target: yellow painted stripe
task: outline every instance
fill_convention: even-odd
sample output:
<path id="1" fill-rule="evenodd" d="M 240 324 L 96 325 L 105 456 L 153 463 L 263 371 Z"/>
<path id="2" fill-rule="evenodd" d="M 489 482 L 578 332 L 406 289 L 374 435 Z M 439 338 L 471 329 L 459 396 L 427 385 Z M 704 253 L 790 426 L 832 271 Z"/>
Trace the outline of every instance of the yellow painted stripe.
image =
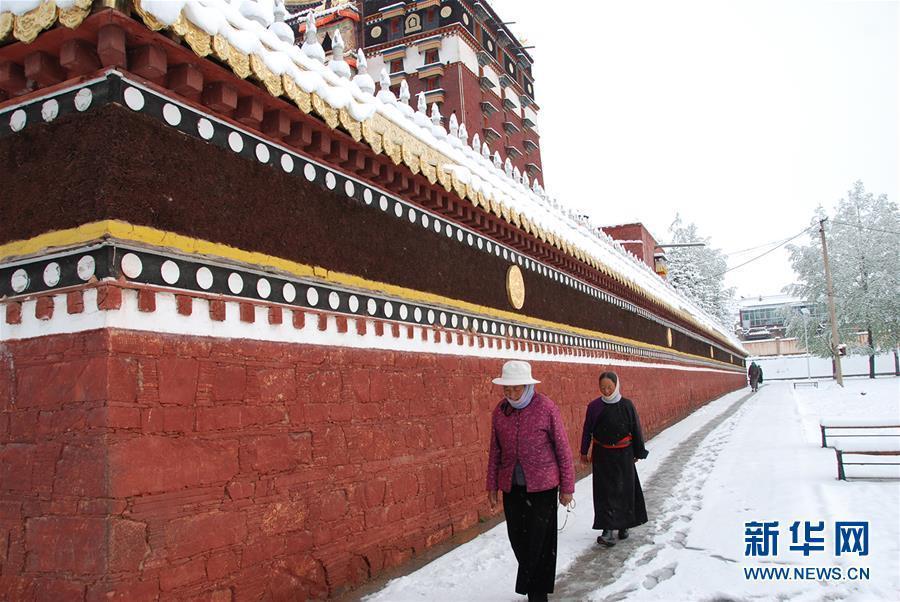
<path id="1" fill-rule="evenodd" d="M 256 252 L 247 251 L 224 244 L 217 243 L 116 220 L 104 220 L 65 230 L 43 234 L 33 238 L 0 245 L 0 261 L 36 254 L 58 248 L 70 247 L 106 239 L 112 239 L 177 250 L 183 253 L 230 260 L 235 262 L 274 269 L 300 277 L 312 277 L 375 294 L 386 294 L 426 304 L 443 306 L 499 319 L 523 323 L 536 327 L 564 331 L 574 335 L 603 338 L 618 343 L 644 349 L 665 352 L 689 359 L 700 359 L 734 368 L 731 364 L 700 355 L 691 354 L 656 345 L 606 333 L 540 319 L 395 285 L 370 280 L 349 274 L 333 271 L 317 266 L 312 266 Z"/>

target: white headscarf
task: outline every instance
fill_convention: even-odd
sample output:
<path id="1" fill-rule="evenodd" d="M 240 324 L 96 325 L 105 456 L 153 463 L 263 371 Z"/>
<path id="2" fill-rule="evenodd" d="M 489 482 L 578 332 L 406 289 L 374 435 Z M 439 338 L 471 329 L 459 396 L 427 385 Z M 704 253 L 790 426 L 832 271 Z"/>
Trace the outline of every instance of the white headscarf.
<path id="1" fill-rule="evenodd" d="M 601 394 L 601 398 L 605 404 L 614 404 L 619 402 L 622 398 L 620 391 L 620 382 L 617 378 L 615 382 L 616 386 L 614 391 L 611 396 L 607 397 Z"/>

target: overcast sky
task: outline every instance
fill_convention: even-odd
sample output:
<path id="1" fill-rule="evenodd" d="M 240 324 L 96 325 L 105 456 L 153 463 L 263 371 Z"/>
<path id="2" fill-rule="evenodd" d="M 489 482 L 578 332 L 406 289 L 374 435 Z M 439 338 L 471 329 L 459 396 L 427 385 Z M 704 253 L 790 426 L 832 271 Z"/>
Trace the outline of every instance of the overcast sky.
<path id="1" fill-rule="evenodd" d="M 677 212 L 712 239 L 712 246 L 729 253 L 788 238 L 806 227 L 817 205 L 832 208 L 858 178 L 863 180 L 868 190 L 898 201 L 898 106 L 898 33 L 900 16 L 898 0 L 556 0 L 490 0 L 496 11 L 527 44 L 533 44 L 535 91 L 541 109 L 539 126 L 546 189 L 564 203 L 586 210 L 601 225 L 642 221 L 662 243 Z M 780 250 L 728 274 L 727 283 L 746 296 L 777 293 L 794 279 L 786 252 Z M 730 256 L 732 267 L 766 250 Z"/>

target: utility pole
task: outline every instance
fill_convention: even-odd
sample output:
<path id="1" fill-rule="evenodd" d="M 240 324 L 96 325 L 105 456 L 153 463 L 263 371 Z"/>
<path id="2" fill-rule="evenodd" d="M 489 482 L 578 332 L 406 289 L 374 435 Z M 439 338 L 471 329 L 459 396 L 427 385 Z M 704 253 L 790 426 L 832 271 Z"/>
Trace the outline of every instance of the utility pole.
<path id="1" fill-rule="evenodd" d="M 834 301 L 833 288 L 830 266 L 828 258 L 824 224 L 827 218 L 825 218 L 820 221 L 820 233 L 826 282 L 828 303 L 829 318 L 831 326 L 831 347 L 832 355 L 835 367 L 835 378 L 838 384 L 843 387 L 843 381 L 841 364 L 841 360 L 838 348 L 839 342 Z"/>

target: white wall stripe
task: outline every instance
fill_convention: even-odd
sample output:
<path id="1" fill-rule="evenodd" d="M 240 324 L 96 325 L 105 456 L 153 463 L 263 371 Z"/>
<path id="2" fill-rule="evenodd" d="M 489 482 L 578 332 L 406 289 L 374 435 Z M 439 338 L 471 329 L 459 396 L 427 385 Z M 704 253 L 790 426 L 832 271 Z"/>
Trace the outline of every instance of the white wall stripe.
<path id="1" fill-rule="evenodd" d="M 398 338 L 392 335 L 391 322 L 384 322 L 384 335 L 379 337 L 375 331 L 375 320 L 347 317 L 347 333 L 338 332 L 336 315 L 327 315 L 327 329 L 319 330 L 319 313 L 305 312 L 304 328 L 294 328 L 292 316 L 294 310 L 283 308 L 282 324 L 268 324 L 268 306 L 254 305 L 254 323 L 240 321 L 240 302 L 225 301 L 225 321 L 211 320 L 209 312 L 209 299 L 193 298 L 192 313 L 188 317 L 177 312 L 175 293 L 156 292 L 156 311 L 144 313 L 138 309 L 138 291 L 123 288 L 121 307 L 116 310 L 100 310 L 97 306 L 97 289 L 86 289 L 84 293 L 84 311 L 78 314 L 69 314 L 66 310 L 66 294 L 53 295 L 54 311 L 49 321 L 35 318 L 36 298 L 22 302 L 21 324 L 5 324 L 5 311 L 0 316 L 0 342 L 84 332 L 100 329 L 115 329 L 174 335 L 248 340 L 311 345 L 504 359 L 516 359 L 580 364 L 629 366 L 654 369 L 731 374 L 736 372 L 716 368 L 636 361 L 616 358 L 561 354 L 534 351 L 516 350 L 500 344 L 496 338 L 493 346 L 480 347 L 477 342 L 470 347 L 466 333 L 462 345 L 457 344 L 457 332 L 441 330 L 440 341 L 435 342 L 433 329 L 427 328 L 427 341 L 422 340 L 422 327 L 413 325 L 414 337 L 408 338 L 406 325 L 401 323 Z M 360 335 L 357 331 L 357 319 L 366 321 L 366 334 Z M 451 343 L 445 341 L 444 332 L 451 332 Z"/>

